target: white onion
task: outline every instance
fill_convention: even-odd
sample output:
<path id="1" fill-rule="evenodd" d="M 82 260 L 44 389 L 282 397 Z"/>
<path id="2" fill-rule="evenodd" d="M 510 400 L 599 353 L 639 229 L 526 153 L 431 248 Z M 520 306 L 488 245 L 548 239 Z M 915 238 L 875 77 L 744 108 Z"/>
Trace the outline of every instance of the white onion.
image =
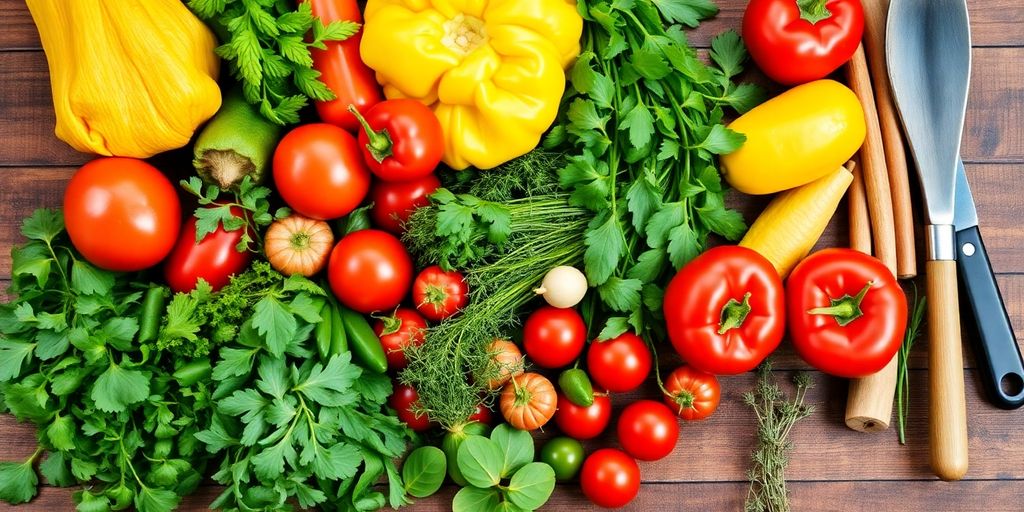
<path id="1" fill-rule="evenodd" d="M 571 308 L 578 304 L 586 294 L 588 287 L 587 279 L 581 271 L 572 266 L 559 266 L 551 269 L 545 276 L 540 287 L 534 290 L 537 294 L 542 295 L 548 304 L 557 308 Z"/>

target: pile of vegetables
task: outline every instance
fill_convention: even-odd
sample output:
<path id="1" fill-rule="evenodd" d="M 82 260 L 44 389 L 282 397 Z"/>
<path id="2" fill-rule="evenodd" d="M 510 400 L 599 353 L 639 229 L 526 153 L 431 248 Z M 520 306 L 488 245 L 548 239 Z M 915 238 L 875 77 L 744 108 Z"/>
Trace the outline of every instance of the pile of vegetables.
<path id="1" fill-rule="evenodd" d="M 856 1 L 805 2 L 754 0 L 742 27 L 755 60 L 772 79 L 797 86 L 768 101 L 760 87 L 739 81 L 748 52 L 735 30 L 714 37 L 708 60 L 697 56 L 684 31 L 718 12 L 709 2 L 496 0 L 481 7 L 370 0 L 362 10 L 354 0 L 188 0 L 157 0 L 133 14 L 168 27 L 148 27 L 165 53 L 153 63 L 132 52 L 129 10 L 106 19 L 30 0 L 50 63 L 60 138 L 102 156 L 79 169 L 68 184 L 62 211 L 39 210 L 22 225 L 27 242 L 13 251 L 11 301 L 0 305 L 0 410 L 37 426 L 39 448 L 27 460 L 0 463 L 0 499 L 14 504 L 31 500 L 42 477 L 52 485 L 81 487 L 73 497 L 80 512 L 134 507 L 143 512 L 171 511 L 207 477 L 224 487 L 210 507 L 227 510 L 375 510 L 435 494 L 447 478 L 460 487 L 451 506 L 457 511 L 538 510 L 558 483 L 577 479 L 585 496 L 600 507 L 626 506 L 640 492 L 640 461 L 658 461 L 675 451 L 682 420 L 708 419 L 722 400 L 718 376 L 759 370 L 757 389 L 743 397 L 759 418 L 748 509 L 786 510 L 784 468 L 791 424 L 806 416 L 804 376 L 792 402 L 769 379 L 768 359 L 788 329 L 799 354 L 817 369 L 843 377 L 867 376 L 883 367 L 904 344 L 907 302 L 892 273 L 870 256 L 837 248 L 809 255 L 854 177 L 844 165 L 864 141 L 864 113 L 850 89 L 824 77 L 847 59 L 861 31 Z M 839 42 L 829 55 L 794 55 L 800 74 L 779 57 L 775 34 L 794 29 L 750 13 L 811 17 Z M 85 46 L 57 50 L 94 32 L 124 51 L 77 82 L 66 79 L 85 64 L 68 59 Z M 174 184 L 156 167 L 136 158 L 183 146 L 206 120 L 191 149 L 195 175 Z M 614 420 L 618 448 L 602 447 L 586 456 L 581 441 L 599 437 L 613 422 L 610 394 L 633 393 L 653 374 L 661 396 L 630 402 Z M 749 229 L 740 212 L 725 207 L 728 187 L 750 194 L 779 193 Z M 173 101 L 153 101 L 159 88 L 131 86 L 129 70 L 150 69 Z M 686 361 L 663 378 L 657 354 L 670 345 Z M 121 96 L 133 112 L 145 101 L 161 107 L 131 116 L 111 116 Z M 87 96 L 103 76 L 120 86 L 119 95 Z M 536 450 L 531 431 L 553 427 L 562 433 Z M 223 102 L 215 81 L 219 58 L 226 62 Z M 495 407 L 505 422 L 490 429 Z M 71 111 L 86 104 L 90 117 Z"/>

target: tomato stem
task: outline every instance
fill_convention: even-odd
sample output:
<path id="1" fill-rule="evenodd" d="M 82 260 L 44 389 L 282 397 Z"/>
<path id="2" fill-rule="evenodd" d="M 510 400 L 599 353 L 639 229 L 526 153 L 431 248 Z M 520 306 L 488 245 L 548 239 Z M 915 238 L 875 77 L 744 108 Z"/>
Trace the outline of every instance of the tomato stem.
<path id="1" fill-rule="evenodd" d="M 806 313 L 812 315 L 828 315 L 833 317 L 840 326 L 845 326 L 862 316 L 863 312 L 860 307 L 863 300 L 867 293 L 873 285 L 874 281 L 869 281 L 860 291 L 856 296 L 851 296 L 847 294 L 838 299 L 830 299 L 830 306 L 811 309 Z"/>
<path id="2" fill-rule="evenodd" d="M 831 17 L 832 13 L 826 8 L 826 4 L 827 0 L 797 0 L 796 2 L 800 11 L 801 18 L 813 24 Z"/>
<path id="3" fill-rule="evenodd" d="M 348 111 L 352 113 L 360 123 L 368 138 L 367 149 L 376 162 L 382 163 L 384 159 L 393 155 L 393 142 L 388 131 L 384 129 L 377 131 L 373 130 L 365 119 L 358 111 L 354 105 L 349 105 Z"/>
<path id="4" fill-rule="evenodd" d="M 735 299 L 731 299 L 722 307 L 718 334 L 724 334 L 730 330 L 742 326 L 751 309 L 749 302 L 752 293 L 748 292 L 743 297 L 742 302 Z"/>
<path id="5" fill-rule="evenodd" d="M 693 393 L 684 389 L 672 395 L 672 399 L 679 407 L 679 412 L 694 408 L 695 397 Z"/>

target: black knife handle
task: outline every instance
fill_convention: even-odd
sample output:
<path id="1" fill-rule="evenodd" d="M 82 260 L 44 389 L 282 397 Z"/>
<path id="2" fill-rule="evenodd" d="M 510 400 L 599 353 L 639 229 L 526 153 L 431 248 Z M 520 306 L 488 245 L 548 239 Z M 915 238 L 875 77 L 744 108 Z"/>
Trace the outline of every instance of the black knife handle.
<path id="1" fill-rule="evenodd" d="M 978 333 L 976 354 L 987 393 L 993 404 L 1004 409 L 1014 409 L 1024 405 L 1024 363 L 987 254 L 978 227 L 974 226 L 957 232 L 957 261 L 964 290 L 970 302 Z"/>

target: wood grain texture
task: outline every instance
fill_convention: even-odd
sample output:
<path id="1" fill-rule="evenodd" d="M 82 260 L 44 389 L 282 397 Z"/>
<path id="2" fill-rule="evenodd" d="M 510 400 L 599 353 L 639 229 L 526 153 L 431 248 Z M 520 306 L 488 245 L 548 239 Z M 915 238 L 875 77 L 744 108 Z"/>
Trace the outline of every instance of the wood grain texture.
<path id="1" fill-rule="evenodd" d="M 930 390 L 929 397 L 931 465 L 937 475 L 944 480 L 960 480 L 968 470 L 967 420 L 962 365 L 962 347 L 957 286 L 956 261 L 926 261 L 927 298 L 927 326 L 929 345 L 929 374 Z"/>

